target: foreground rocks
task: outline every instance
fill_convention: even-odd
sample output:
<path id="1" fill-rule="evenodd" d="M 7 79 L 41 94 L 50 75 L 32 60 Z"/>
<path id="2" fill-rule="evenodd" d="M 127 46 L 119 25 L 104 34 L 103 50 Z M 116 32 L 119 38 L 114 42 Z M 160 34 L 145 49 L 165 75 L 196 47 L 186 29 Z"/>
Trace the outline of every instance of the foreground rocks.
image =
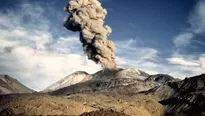
<path id="1" fill-rule="evenodd" d="M 115 111 L 111 109 L 105 110 L 101 109 L 101 110 L 89 112 L 84 113 L 79 116 L 130 116 L 125 114 L 125 113 Z"/>

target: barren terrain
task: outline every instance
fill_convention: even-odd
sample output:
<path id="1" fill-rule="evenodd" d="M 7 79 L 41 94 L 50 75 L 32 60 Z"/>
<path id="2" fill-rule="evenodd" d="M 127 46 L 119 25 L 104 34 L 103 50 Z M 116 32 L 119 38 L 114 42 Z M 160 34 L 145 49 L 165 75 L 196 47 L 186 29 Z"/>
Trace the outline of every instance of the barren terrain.
<path id="1" fill-rule="evenodd" d="M 104 113 L 111 116 L 116 116 L 120 114 L 122 115 L 139 116 L 158 116 L 162 115 L 163 110 L 163 106 L 157 102 L 155 97 L 151 96 L 141 95 L 122 95 L 103 93 L 94 93 L 90 94 L 75 94 L 68 96 L 51 96 L 44 94 L 27 94 L 5 95 L 0 97 L 0 114 L 1 116 L 10 115 L 71 115 L 78 116 L 76 115 L 90 116 L 95 114 L 101 112 L 100 114 Z M 92 111 L 96 111 L 97 112 L 92 112 Z M 90 112 L 92 113 L 87 113 Z"/>

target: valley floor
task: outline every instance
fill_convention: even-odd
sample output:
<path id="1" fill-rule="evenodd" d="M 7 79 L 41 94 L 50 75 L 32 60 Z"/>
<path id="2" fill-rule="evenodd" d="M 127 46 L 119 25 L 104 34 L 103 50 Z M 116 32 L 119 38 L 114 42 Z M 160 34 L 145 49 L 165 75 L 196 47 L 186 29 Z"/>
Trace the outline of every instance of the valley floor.
<path id="1" fill-rule="evenodd" d="M 4 95 L 0 96 L 0 116 L 17 115 L 66 115 L 79 116 L 77 115 L 86 116 L 106 116 L 104 115 L 111 116 L 128 116 L 126 115 L 133 116 L 158 116 L 163 115 L 163 106 L 157 102 L 157 98 L 153 96 L 149 95 L 144 95 L 140 94 L 136 95 L 123 95 L 107 93 L 98 93 L 80 94 L 76 94 L 65 96 L 51 96 L 46 94 L 35 93 L 31 94 L 18 94 Z"/>

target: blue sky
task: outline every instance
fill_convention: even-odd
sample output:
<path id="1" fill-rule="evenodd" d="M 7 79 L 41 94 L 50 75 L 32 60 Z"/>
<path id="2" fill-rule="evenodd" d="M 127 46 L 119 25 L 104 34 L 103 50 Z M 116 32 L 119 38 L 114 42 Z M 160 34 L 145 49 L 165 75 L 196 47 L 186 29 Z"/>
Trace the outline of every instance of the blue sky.
<path id="1" fill-rule="evenodd" d="M 117 48 L 116 52 L 118 67 L 130 68 L 129 67 L 140 69 L 150 74 L 165 73 L 178 78 L 182 78 L 200 74 L 205 72 L 205 0 L 128 0 L 124 1 L 114 0 L 100 0 L 103 7 L 107 9 L 108 13 L 105 23 L 111 26 L 113 31 L 108 39 L 113 40 Z M 32 88 L 37 90 L 41 90 L 56 81 L 76 71 L 82 70 L 93 73 L 101 69 L 99 65 L 87 60 L 86 55 L 83 53 L 81 45 L 78 38 L 78 33 L 74 33 L 67 30 L 63 27 L 63 19 L 68 16 L 67 12 L 63 11 L 63 7 L 67 4 L 68 0 L 8 0 L 6 1 L 0 1 L 0 44 L 0 62 L 0 73 L 4 74 L 8 74 L 18 79 L 23 83 Z"/>

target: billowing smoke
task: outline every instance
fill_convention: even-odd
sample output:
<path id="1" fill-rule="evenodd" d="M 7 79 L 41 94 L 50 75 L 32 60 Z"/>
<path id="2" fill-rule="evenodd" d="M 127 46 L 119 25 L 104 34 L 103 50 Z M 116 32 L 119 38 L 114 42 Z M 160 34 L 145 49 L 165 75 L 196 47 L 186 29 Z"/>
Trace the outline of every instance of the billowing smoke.
<path id="1" fill-rule="evenodd" d="M 106 9 L 102 8 L 101 3 L 97 0 L 70 0 L 69 4 L 65 8 L 65 10 L 69 12 L 70 16 L 65 20 L 65 24 L 64 25 L 67 29 L 75 32 L 78 31 L 80 32 L 80 40 L 82 43 L 84 52 L 87 54 L 88 58 L 92 60 L 97 63 L 101 63 L 102 67 L 105 69 L 111 69 L 116 68 L 115 55 L 114 53 L 115 49 L 114 43 L 110 40 L 107 40 L 108 35 L 112 32 L 111 28 L 107 25 L 104 26 L 104 20 L 107 13 Z"/>

